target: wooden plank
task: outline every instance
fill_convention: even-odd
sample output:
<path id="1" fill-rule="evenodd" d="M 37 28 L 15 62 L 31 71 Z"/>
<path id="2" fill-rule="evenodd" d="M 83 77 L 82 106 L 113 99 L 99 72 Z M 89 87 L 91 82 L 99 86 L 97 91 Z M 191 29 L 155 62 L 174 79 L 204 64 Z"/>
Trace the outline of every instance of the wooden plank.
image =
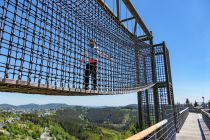
<path id="1" fill-rule="evenodd" d="M 181 130 L 176 136 L 177 140 L 202 140 L 202 136 L 199 125 L 198 121 L 199 117 L 199 114 L 195 113 L 189 113 L 188 117 L 185 122 Z"/>
<path id="2" fill-rule="evenodd" d="M 4 78 L 6 79 L 1 80 L 5 83 L 12 84 L 16 84 L 16 80 L 12 79 Z"/>
<path id="3" fill-rule="evenodd" d="M 80 96 L 99 95 L 106 95 L 123 94 L 130 93 L 141 90 L 145 90 L 149 88 L 152 88 L 150 87 L 154 84 L 142 86 L 133 88 L 126 88 L 122 89 L 122 88 L 115 89 L 112 91 L 104 91 L 90 90 L 71 88 L 57 87 L 45 84 L 39 84 L 30 82 L 29 84 L 27 81 L 17 80 L 5 78 L 7 79 L 5 79 L 0 78 L 0 91 L 3 92 L 14 92 L 18 93 L 37 94 L 48 95 L 75 96 Z"/>
<path id="4" fill-rule="evenodd" d="M 16 84 L 21 85 L 28 85 L 28 82 L 26 81 L 18 80 L 17 79 Z"/>

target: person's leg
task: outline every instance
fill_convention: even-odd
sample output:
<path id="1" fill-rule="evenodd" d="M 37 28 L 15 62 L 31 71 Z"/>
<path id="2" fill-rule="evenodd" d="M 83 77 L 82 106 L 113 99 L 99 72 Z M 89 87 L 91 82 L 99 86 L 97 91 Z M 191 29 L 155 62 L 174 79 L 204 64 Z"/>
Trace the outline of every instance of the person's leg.
<path id="1" fill-rule="evenodd" d="M 93 66 L 93 72 L 92 70 L 93 80 L 93 89 L 96 90 L 97 84 L 97 63 L 95 62 Z"/>
<path id="2" fill-rule="evenodd" d="M 91 63 L 90 64 L 90 70 L 91 80 L 93 80 L 93 65 L 95 64 Z M 91 87 L 92 89 L 93 85 L 91 82 Z"/>
<path id="3" fill-rule="evenodd" d="M 84 80 L 85 82 L 84 81 L 85 89 L 88 89 L 89 83 L 90 67 L 90 64 L 88 64 L 90 63 L 86 64 L 86 67 L 84 76 Z"/>

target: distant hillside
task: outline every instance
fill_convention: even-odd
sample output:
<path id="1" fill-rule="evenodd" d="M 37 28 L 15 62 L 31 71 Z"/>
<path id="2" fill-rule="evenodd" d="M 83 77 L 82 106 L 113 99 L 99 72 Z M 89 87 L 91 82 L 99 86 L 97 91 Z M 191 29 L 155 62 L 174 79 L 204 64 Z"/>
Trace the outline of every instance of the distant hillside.
<path id="1" fill-rule="evenodd" d="M 17 109 L 32 110 L 37 110 L 52 109 L 57 109 L 64 108 L 68 108 L 72 107 L 72 106 L 65 104 L 51 103 L 53 104 L 47 104 L 43 105 L 33 104 L 21 105 L 17 106 L 6 104 L 0 104 L 0 108 L 3 109 L 8 110 Z"/>
<path id="2" fill-rule="evenodd" d="M 5 110 L 12 110 L 12 109 L 24 109 L 24 110 L 45 110 L 45 109 L 60 109 L 62 108 L 65 109 L 65 108 L 84 109 L 86 108 L 87 109 L 87 108 L 97 108 L 97 109 L 104 109 L 104 108 L 113 108 L 113 107 L 107 107 L 107 106 L 98 106 L 98 107 L 73 106 L 75 105 L 59 104 L 59 103 L 44 104 L 45 105 L 33 104 L 32 102 L 31 104 L 26 104 L 26 105 L 18 105 L 18 106 L 10 105 L 10 104 L 0 104 L 0 109 L 5 109 Z M 121 109 L 137 109 L 137 104 L 131 104 L 126 106 L 119 107 L 119 108 L 121 108 Z M 114 108 L 118 108 L 118 107 L 114 107 Z"/>
<path id="3" fill-rule="evenodd" d="M 138 105 L 136 104 L 132 104 L 122 107 L 124 109 L 137 109 L 138 107 Z"/>
<path id="4" fill-rule="evenodd" d="M 20 109 L 22 109 L 35 110 L 50 109 L 54 109 L 65 108 L 72 107 L 70 105 L 64 104 L 57 104 L 53 103 L 55 104 L 51 103 L 53 104 L 47 104 L 43 105 L 33 104 L 24 105 L 16 106 Z"/>
<path id="5" fill-rule="evenodd" d="M 9 133 L 7 134 L 0 135 L 0 140 L 27 139 L 38 139 L 41 134 L 45 134 L 46 126 L 49 130 L 50 136 L 54 137 L 59 140 L 67 139 L 68 140 L 119 140 L 124 139 L 140 131 L 137 124 L 137 105 L 134 104 L 125 106 L 115 107 L 107 107 L 103 106 L 99 107 L 94 107 L 74 106 L 63 104 L 47 104 L 45 105 L 31 104 L 16 106 L 5 104 L 1 104 L 0 108 L 9 109 L 41 110 L 40 111 L 28 113 L 18 114 L 11 112 L 4 112 L 0 113 L 0 120 L 4 120 L 2 122 L 13 116 L 13 119 L 17 114 L 20 118 L 20 120 L 14 122 L 6 125 L 1 128 Z M 52 110 L 53 113 L 50 115 L 39 115 L 44 113 L 43 109 L 57 109 L 56 111 Z M 46 112 L 51 112 L 50 110 Z"/>
<path id="6" fill-rule="evenodd" d="M 123 139 L 125 135 L 127 138 L 127 133 L 125 132 L 129 131 L 129 132 L 128 136 L 129 136 L 135 133 L 132 129 L 136 128 L 137 120 L 137 110 L 131 108 L 136 108 L 135 105 L 128 105 L 130 106 L 120 107 L 91 107 L 93 108 L 87 107 L 76 107 L 59 110 L 56 113 L 53 117 L 69 134 L 71 134 L 76 137 L 80 140 L 88 140 L 86 139 L 93 140 L 101 140 L 102 138 L 99 136 L 103 136 L 104 140 Z M 130 132 L 129 128 L 131 128 L 132 132 Z"/>
<path id="7" fill-rule="evenodd" d="M 4 109 L 9 110 L 16 109 L 16 106 L 11 105 L 7 104 L 0 104 L 0 109 Z"/>

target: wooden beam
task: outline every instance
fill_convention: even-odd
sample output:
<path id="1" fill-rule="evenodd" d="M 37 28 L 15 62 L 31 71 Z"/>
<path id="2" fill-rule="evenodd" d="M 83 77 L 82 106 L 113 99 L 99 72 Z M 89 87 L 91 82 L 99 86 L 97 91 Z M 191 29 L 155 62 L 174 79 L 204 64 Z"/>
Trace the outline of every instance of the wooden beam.
<path id="1" fill-rule="evenodd" d="M 137 31 L 137 21 L 135 19 L 134 31 L 134 35 L 136 35 Z"/>
<path id="2" fill-rule="evenodd" d="M 121 20 L 121 23 L 124 22 L 135 19 L 135 17 L 131 17 L 129 18 L 128 18 Z"/>
<path id="3" fill-rule="evenodd" d="M 120 0 L 116 0 L 117 12 L 117 16 L 119 20 L 121 19 L 120 12 Z"/>
<path id="4" fill-rule="evenodd" d="M 152 35 L 148 29 L 147 28 L 143 21 L 134 7 L 130 1 L 131 0 L 123 0 L 123 2 L 124 2 L 126 6 L 134 17 L 136 18 L 136 20 L 141 27 L 143 31 L 144 31 L 147 36 L 152 37 Z"/>
<path id="5" fill-rule="evenodd" d="M 51 86 L 53 85 L 41 84 L 33 83 L 26 81 L 17 80 L 5 78 L 4 79 L 0 77 L 0 92 L 13 92 L 22 93 L 33 94 L 52 95 L 56 95 L 63 96 L 61 95 L 68 96 L 81 96 L 100 95 L 113 95 L 113 91 L 106 91 L 88 90 L 76 88 L 59 87 Z M 150 88 L 154 86 L 156 84 L 148 84 L 150 85 L 145 85 L 137 87 L 128 88 L 120 89 L 122 88 L 117 89 L 119 88 L 114 89 L 118 93 L 115 94 L 122 94 L 138 92 L 143 91 Z"/>

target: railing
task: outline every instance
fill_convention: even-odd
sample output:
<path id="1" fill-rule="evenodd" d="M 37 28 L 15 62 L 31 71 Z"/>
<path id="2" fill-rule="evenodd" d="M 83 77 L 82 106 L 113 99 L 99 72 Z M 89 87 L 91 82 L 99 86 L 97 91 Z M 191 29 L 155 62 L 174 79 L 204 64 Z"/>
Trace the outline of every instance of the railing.
<path id="1" fill-rule="evenodd" d="M 160 111 L 162 115 L 162 121 L 154 125 L 149 127 L 142 131 L 126 139 L 127 140 L 140 140 L 144 139 L 151 140 L 175 140 L 176 138 L 176 132 L 179 132 L 181 129 L 183 125 L 189 114 L 189 107 L 187 107 L 184 105 L 177 105 L 176 108 L 176 122 L 175 124 L 174 112 L 174 108 L 171 106 L 173 105 L 165 105 L 160 108 Z M 205 119 L 210 129 L 210 114 L 203 110 L 202 109 L 202 114 L 205 115 Z"/>
<path id="2" fill-rule="evenodd" d="M 142 140 L 140 139 L 154 140 L 158 139 L 158 140 L 162 139 L 167 140 L 175 140 L 176 138 L 176 133 L 174 119 L 174 114 L 173 107 L 170 105 L 165 105 L 167 106 L 162 106 L 160 110 L 161 111 L 163 116 L 163 120 L 156 124 L 128 138 L 126 139 L 129 140 Z"/>
<path id="3" fill-rule="evenodd" d="M 209 130 L 210 130 L 210 113 L 207 112 L 207 110 L 200 109 L 202 110 L 200 111 L 202 115 L 203 119 Z"/>
<path id="4" fill-rule="evenodd" d="M 200 109 L 198 108 L 196 108 L 192 106 L 190 107 L 189 108 L 189 112 L 198 113 L 200 113 Z"/>
<path id="5" fill-rule="evenodd" d="M 185 121 L 189 114 L 189 107 L 186 108 L 182 110 L 177 113 L 177 120 L 176 127 L 178 134 L 181 129 Z"/>
<path id="6" fill-rule="evenodd" d="M 168 120 L 166 119 L 162 121 L 144 130 L 138 133 L 137 134 L 130 137 L 125 140 L 139 140 L 143 139 L 147 137 L 151 134 L 156 131 L 160 128 L 167 124 Z M 155 134 L 157 134 L 156 132 Z"/>
<path id="7" fill-rule="evenodd" d="M 201 131 L 203 138 L 203 139 L 208 140 L 210 139 L 210 115 L 209 110 L 205 109 L 200 109 L 199 112 L 200 113 L 202 114 L 202 118 L 199 119 L 199 127 L 200 127 L 202 131 Z"/>

